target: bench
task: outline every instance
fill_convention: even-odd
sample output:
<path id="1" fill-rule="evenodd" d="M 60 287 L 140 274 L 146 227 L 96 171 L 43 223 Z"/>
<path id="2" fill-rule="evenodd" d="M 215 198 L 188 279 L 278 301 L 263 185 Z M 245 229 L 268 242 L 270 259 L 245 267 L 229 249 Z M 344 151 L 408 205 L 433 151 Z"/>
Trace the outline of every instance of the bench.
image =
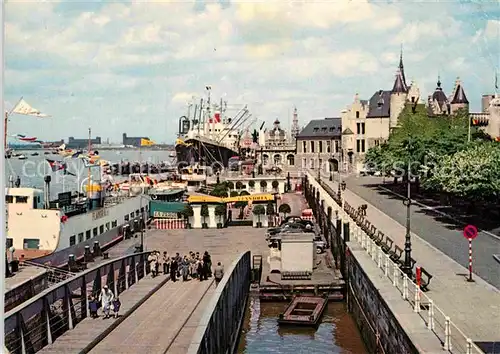
<path id="1" fill-rule="evenodd" d="M 389 251 L 390 259 L 394 262 L 398 264 L 400 264 L 403 251 L 398 245 L 395 245 L 394 250 L 395 251 Z"/>
<path id="2" fill-rule="evenodd" d="M 425 268 L 421 267 L 420 266 L 421 272 L 421 278 L 420 289 L 425 292 L 429 291 L 428 287 L 432 278 L 433 278 L 433 274 L 432 276 Z M 413 279 L 416 283 L 416 274 L 415 272 L 415 278 Z"/>
<path id="3" fill-rule="evenodd" d="M 362 223 L 361 227 L 364 232 L 368 234 L 369 233 L 369 229 L 371 225 L 370 221 L 367 219 L 363 219 L 363 223 Z"/>
<path id="4" fill-rule="evenodd" d="M 372 239 L 373 238 L 374 238 L 377 232 L 377 230 L 375 226 L 373 225 L 371 225 L 368 233 Z"/>
<path id="5" fill-rule="evenodd" d="M 393 245 L 393 240 L 391 238 L 387 237 L 386 238 L 382 245 L 381 246 L 382 250 L 386 253 L 389 254 L 390 251 Z"/>
<path id="6" fill-rule="evenodd" d="M 310 272 L 304 271 L 296 271 L 292 272 L 286 271 L 281 273 L 281 279 L 284 280 L 310 280 L 312 275 Z"/>
<path id="7" fill-rule="evenodd" d="M 374 242 L 378 245 L 382 242 L 385 235 L 382 232 L 378 231 L 377 235 L 373 237 Z"/>

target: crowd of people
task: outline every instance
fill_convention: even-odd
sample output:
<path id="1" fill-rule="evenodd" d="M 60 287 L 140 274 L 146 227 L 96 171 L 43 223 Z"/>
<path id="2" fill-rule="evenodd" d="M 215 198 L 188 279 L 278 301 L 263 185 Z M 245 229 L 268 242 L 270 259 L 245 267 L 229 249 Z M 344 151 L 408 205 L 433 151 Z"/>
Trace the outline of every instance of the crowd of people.
<path id="1" fill-rule="evenodd" d="M 102 310 L 104 315 L 103 320 L 111 317 L 118 318 L 121 305 L 119 297 L 114 295 L 114 293 L 109 289 L 107 285 L 104 285 L 98 297 L 89 294 L 88 303 L 90 315 L 91 318 L 97 318 L 99 317 L 98 313 L 99 305 L 102 305 Z"/>
<path id="2" fill-rule="evenodd" d="M 158 276 L 162 271 L 164 275 L 170 274 L 170 280 L 176 282 L 178 278 L 182 277 L 183 281 L 187 281 L 190 279 L 197 279 L 201 281 L 207 280 L 213 276 L 212 269 L 212 262 L 210 254 L 206 250 L 202 256 L 199 252 L 191 252 L 187 255 L 182 256 L 177 252 L 175 256 L 171 256 L 165 251 L 162 256 L 159 251 L 153 251 L 148 258 L 150 265 L 151 273 L 153 277 Z M 218 285 L 223 276 L 223 269 L 221 264 L 219 261 L 215 269 L 215 280 Z"/>

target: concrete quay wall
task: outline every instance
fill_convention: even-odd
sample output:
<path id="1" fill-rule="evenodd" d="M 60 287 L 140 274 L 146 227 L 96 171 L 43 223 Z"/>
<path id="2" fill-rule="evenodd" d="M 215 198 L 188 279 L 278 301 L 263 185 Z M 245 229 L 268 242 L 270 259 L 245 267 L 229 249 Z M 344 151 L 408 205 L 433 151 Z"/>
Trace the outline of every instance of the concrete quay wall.
<path id="1" fill-rule="evenodd" d="M 44 272 L 27 280 L 18 285 L 14 288 L 6 292 L 4 298 L 4 311 L 7 312 L 11 310 L 17 306 L 30 299 L 43 291 L 49 287 L 48 278 L 48 272 Z"/>
<path id="2" fill-rule="evenodd" d="M 347 270 L 349 277 L 347 293 L 348 308 L 355 320 L 365 343 L 370 353 L 443 353 L 442 347 L 440 342 L 434 334 L 426 328 L 420 317 L 401 296 L 401 294 L 381 272 L 377 266 L 362 247 L 357 242 L 347 242 L 348 249 L 347 254 Z"/>
<path id="3" fill-rule="evenodd" d="M 195 332 L 188 350 L 188 354 L 211 354 L 216 353 L 220 354 L 233 353 L 238 343 L 239 334 L 244 315 L 250 287 L 251 257 L 251 252 L 247 251 L 234 261 L 230 267 L 226 270 L 223 278 L 215 291 Z"/>

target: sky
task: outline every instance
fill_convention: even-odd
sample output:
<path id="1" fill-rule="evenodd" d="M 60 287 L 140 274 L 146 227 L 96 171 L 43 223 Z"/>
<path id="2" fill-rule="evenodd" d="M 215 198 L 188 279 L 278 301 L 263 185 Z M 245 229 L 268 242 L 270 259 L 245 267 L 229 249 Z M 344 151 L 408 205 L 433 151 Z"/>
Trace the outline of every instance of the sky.
<path id="1" fill-rule="evenodd" d="M 340 116 L 340 112 L 352 102 L 356 93 L 368 100 L 376 90 L 392 88 L 402 46 L 407 81 L 414 80 L 420 88 L 423 101 L 434 91 L 439 74 L 446 94 L 450 94 L 457 77 L 461 78 L 473 111 L 480 110 L 481 95 L 494 92 L 495 72 L 500 68 L 500 0 L 454 1 L 379 1 L 353 0 L 315 1 L 181 1 L 134 2 L 84 1 L 51 2 L 9 1 L 5 4 L 5 102 L 8 109 L 22 97 L 32 106 L 53 117 L 44 119 L 12 115 L 9 124 L 9 134 L 33 135 L 45 140 L 56 140 L 70 136 L 86 138 L 90 126 L 93 134 L 118 143 L 124 131 L 130 136 L 148 136 L 156 142 L 173 142 L 178 129 L 178 118 L 186 112 L 189 99 L 205 97 L 205 85 L 212 85 L 212 99 L 227 101 L 229 107 L 236 108 L 246 104 L 259 125 L 265 121 L 268 128 L 277 117 L 287 129 L 291 123 L 293 108 L 297 107 L 300 125 L 304 127 L 310 119 Z"/>

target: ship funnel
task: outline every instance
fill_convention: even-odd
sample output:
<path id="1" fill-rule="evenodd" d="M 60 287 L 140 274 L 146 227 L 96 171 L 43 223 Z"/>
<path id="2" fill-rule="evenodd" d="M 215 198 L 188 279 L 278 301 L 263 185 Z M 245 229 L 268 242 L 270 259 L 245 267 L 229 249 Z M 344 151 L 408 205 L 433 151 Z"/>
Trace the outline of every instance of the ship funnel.
<path id="1" fill-rule="evenodd" d="M 50 187 L 51 177 L 50 175 L 46 175 L 44 178 L 45 186 L 44 197 L 45 195 L 45 208 L 48 209 L 50 208 Z"/>

